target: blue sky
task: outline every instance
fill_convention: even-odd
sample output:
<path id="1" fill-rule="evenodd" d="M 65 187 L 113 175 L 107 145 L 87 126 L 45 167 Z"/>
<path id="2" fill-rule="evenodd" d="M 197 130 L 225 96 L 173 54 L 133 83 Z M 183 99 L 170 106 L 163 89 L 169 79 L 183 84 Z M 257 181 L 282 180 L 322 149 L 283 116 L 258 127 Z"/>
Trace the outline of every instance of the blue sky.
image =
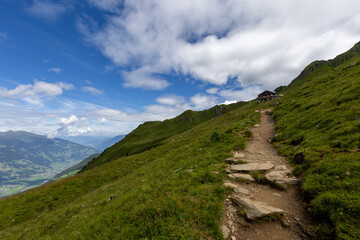
<path id="1" fill-rule="evenodd" d="M 176 116 L 187 109 L 202 110 L 217 104 L 252 99 L 261 91 L 289 83 L 312 60 L 331 58 L 344 51 L 360 40 L 360 7 L 357 1 L 327 1 L 326 5 L 321 1 L 204 0 L 163 1 L 79 0 L 56 1 L 44 0 L 14 1 L 0 0 L 0 131 L 23 130 L 55 137 L 78 136 L 112 136 L 127 133 L 144 121 L 162 120 Z"/>

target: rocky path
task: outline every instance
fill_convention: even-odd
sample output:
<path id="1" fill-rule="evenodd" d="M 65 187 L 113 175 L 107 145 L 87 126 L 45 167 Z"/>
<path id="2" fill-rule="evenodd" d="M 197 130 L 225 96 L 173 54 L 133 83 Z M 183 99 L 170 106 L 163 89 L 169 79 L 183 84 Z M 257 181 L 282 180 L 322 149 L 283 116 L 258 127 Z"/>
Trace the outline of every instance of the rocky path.
<path id="1" fill-rule="evenodd" d="M 260 111 L 260 122 L 251 129 L 252 134 L 252 138 L 247 144 L 245 151 L 241 152 L 233 152 L 233 157 L 225 160 L 228 165 L 228 180 L 223 184 L 234 189 L 231 195 L 226 199 L 225 208 L 221 229 L 225 239 L 238 240 L 264 240 L 278 239 L 280 240 L 289 239 L 293 240 L 302 239 L 309 239 L 313 236 L 311 228 L 311 222 L 305 211 L 305 204 L 303 203 L 299 194 L 298 187 L 299 180 L 291 175 L 291 168 L 285 163 L 285 159 L 279 156 L 270 143 L 270 141 L 274 135 L 274 129 L 275 125 L 272 119 L 267 113 L 267 109 Z M 246 163 L 239 164 L 239 160 Z"/>

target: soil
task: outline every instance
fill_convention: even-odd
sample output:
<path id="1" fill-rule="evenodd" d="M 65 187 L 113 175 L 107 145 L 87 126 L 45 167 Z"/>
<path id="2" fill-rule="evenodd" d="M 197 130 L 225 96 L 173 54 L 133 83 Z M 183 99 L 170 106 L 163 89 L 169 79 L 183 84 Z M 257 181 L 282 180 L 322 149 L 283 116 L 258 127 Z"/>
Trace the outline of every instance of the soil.
<path id="1" fill-rule="evenodd" d="M 248 190 L 251 195 L 250 199 L 256 201 L 264 203 L 269 206 L 282 209 L 285 213 L 280 217 L 271 217 L 259 219 L 251 221 L 247 218 L 245 213 L 233 200 L 231 195 L 238 194 L 235 190 L 225 201 L 225 209 L 223 217 L 222 229 L 225 239 L 238 240 L 250 240 L 254 239 L 259 240 L 280 240 L 289 239 L 293 240 L 302 239 L 310 239 L 313 237 L 312 224 L 306 205 L 302 200 L 299 185 L 277 185 L 273 182 L 267 181 L 261 184 L 257 182 L 252 182 L 230 178 L 225 182 L 234 184 Z M 252 132 L 252 138 L 248 141 L 245 151 L 241 152 L 234 152 L 234 156 L 239 155 L 243 156 L 241 160 L 250 163 L 262 163 L 269 162 L 273 164 L 275 168 L 285 168 L 291 171 L 291 167 L 286 163 L 286 159 L 278 155 L 271 143 L 271 139 L 275 136 L 275 125 L 272 117 L 268 114 L 271 110 L 260 110 L 260 123 L 249 130 Z M 293 176 L 288 177 L 293 178 Z"/>

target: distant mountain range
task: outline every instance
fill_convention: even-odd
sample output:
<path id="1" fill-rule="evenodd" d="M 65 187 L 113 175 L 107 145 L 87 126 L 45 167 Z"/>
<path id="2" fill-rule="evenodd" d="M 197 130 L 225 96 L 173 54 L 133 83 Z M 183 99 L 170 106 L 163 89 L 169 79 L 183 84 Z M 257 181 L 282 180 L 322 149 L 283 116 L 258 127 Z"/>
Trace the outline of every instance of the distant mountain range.
<path id="1" fill-rule="evenodd" d="M 41 184 L 62 170 L 74 165 L 85 158 L 97 152 L 94 148 L 65 140 L 59 139 L 50 139 L 44 136 L 22 131 L 10 131 L 6 132 L 0 132 L 0 197 L 26 190 L 30 188 Z"/>
<path id="2" fill-rule="evenodd" d="M 88 136 L 72 136 L 62 137 L 60 138 L 66 140 L 70 141 L 84 145 L 90 146 L 100 151 L 102 151 L 116 143 L 125 137 L 127 135 L 117 135 L 119 136 L 112 137 L 108 137 Z"/>

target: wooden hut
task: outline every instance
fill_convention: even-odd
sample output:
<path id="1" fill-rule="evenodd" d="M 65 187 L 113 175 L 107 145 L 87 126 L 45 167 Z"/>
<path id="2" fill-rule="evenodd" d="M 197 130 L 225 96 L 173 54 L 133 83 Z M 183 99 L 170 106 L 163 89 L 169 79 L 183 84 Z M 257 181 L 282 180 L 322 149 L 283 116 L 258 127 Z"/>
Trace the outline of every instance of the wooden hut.
<path id="1" fill-rule="evenodd" d="M 272 100 L 273 99 L 278 97 L 278 95 L 277 95 L 273 92 L 267 90 L 263 92 L 258 95 L 257 100 L 261 102 L 264 101 Z"/>

